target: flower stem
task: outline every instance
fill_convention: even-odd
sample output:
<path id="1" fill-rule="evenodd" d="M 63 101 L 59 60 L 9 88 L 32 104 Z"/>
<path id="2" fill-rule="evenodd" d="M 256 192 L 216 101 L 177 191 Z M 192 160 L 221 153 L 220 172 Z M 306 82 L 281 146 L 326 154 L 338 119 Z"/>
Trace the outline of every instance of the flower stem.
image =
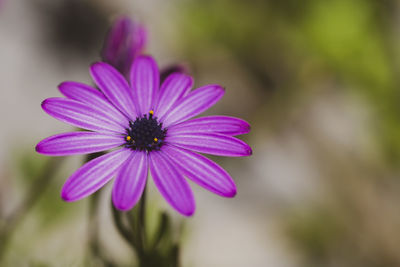
<path id="1" fill-rule="evenodd" d="M 147 195 L 146 191 L 147 186 L 145 186 L 139 205 L 138 224 L 137 231 L 139 232 L 135 233 L 140 237 L 140 244 L 142 248 L 143 253 L 144 252 L 147 245 L 146 224 L 146 217 L 145 219 L 146 213 L 146 195 Z"/>
<path id="2" fill-rule="evenodd" d="M 134 237 L 133 238 L 133 233 L 130 228 L 126 226 L 124 213 L 116 209 L 112 203 L 113 202 L 111 202 L 113 217 L 115 225 L 119 233 L 132 248 L 135 251 L 137 247 L 137 243 Z"/>
<path id="3" fill-rule="evenodd" d="M 167 230 L 169 229 L 170 225 L 170 221 L 168 215 L 164 212 L 163 212 L 160 217 L 160 221 L 155 234 L 155 237 L 150 247 L 150 250 L 154 250 L 156 249 L 163 238 Z"/>
<path id="4" fill-rule="evenodd" d="M 98 220 L 98 208 L 100 192 L 99 190 L 92 195 L 90 200 L 88 226 L 89 244 L 90 252 L 92 256 L 92 257 L 97 258 L 99 257 L 100 247 L 99 249 L 98 227 L 99 229 Z"/>
<path id="5" fill-rule="evenodd" d="M 88 236 L 89 252 L 91 257 L 95 260 L 101 260 L 100 254 L 101 256 L 100 249 L 99 238 L 98 236 L 99 232 L 98 230 L 99 226 L 98 209 L 101 190 L 99 190 L 92 195 L 90 199 L 89 209 L 88 228 Z M 97 154 L 90 154 L 86 156 L 85 163 L 101 155 L 100 154 L 96 155 Z"/>
<path id="6" fill-rule="evenodd" d="M 137 208 L 132 210 L 128 212 L 122 212 L 118 210 L 112 205 L 113 216 L 115 225 L 119 233 L 136 253 L 140 263 L 146 258 L 146 247 L 148 242 L 146 232 L 146 194 L 146 186 L 145 188 Z"/>
<path id="7" fill-rule="evenodd" d="M 100 190 L 93 194 L 90 200 L 89 212 L 88 227 L 88 236 L 89 234 L 88 240 L 90 260 L 90 263 L 92 263 L 96 266 L 104 266 L 111 267 L 117 265 L 114 263 L 107 257 L 102 248 L 99 237 L 99 215 L 98 210 L 100 197 L 102 191 Z"/>
<path id="8" fill-rule="evenodd" d="M 145 257 L 146 253 L 147 238 L 146 231 L 146 218 L 145 220 L 146 212 L 146 185 L 142 195 L 142 196 L 137 207 L 131 210 L 125 214 L 129 222 L 130 228 L 136 244 L 134 248 L 140 261 Z"/>
<path id="9" fill-rule="evenodd" d="M 174 242 L 171 238 L 170 231 L 170 220 L 168 216 L 165 212 L 162 212 L 159 217 L 160 220 L 155 235 L 150 241 L 147 232 L 146 218 L 147 200 L 147 186 L 146 186 L 141 197 L 140 201 L 136 207 L 128 212 L 121 212 L 112 206 L 114 222 L 118 231 L 121 235 L 128 243 L 137 256 L 138 264 L 139 267 L 179 267 L 180 265 L 179 261 L 180 247 L 178 242 Z"/>
<path id="10" fill-rule="evenodd" d="M 116 264 L 110 260 L 104 252 L 101 245 L 99 237 L 99 206 L 102 190 L 98 190 L 91 196 L 90 201 L 89 207 L 88 230 L 88 237 L 89 261 L 87 265 L 101 266 L 110 267 L 116 266 Z M 98 153 L 93 153 L 86 156 L 85 163 L 103 155 L 104 155 L 103 151 Z"/>

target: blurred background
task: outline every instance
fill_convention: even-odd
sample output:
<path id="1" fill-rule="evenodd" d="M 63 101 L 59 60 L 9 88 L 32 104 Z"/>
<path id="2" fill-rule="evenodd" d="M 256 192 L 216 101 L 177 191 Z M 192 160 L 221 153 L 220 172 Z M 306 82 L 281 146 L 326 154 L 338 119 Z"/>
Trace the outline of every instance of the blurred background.
<path id="1" fill-rule="evenodd" d="M 36 143 L 47 136 L 71 130 L 68 126 L 46 115 L 39 106 L 43 99 L 59 95 L 56 87 L 61 81 L 70 80 L 91 83 L 87 66 L 99 59 L 105 34 L 114 20 L 122 13 L 142 22 L 149 31 L 149 46 L 146 52 L 154 55 L 161 67 L 176 63 L 187 64 L 197 86 L 215 82 L 227 88 L 224 98 L 207 113 L 242 117 L 252 124 L 252 132 L 242 138 L 252 146 L 254 153 L 250 158 L 213 158 L 231 173 L 238 186 L 238 195 L 233 199 L 223 199 L 193 185 L 198 209 L 192 218 L 183 218 L 167 206 L 150 183 L 150 206 L 173 214 L 176 225 L 183 227 L 181 259 L 183 266 L 276 267 L 307 266 L 400 266 L 400 164 L 400 3 L 396 0 L 284 0 L 280 1 L 202 0 L 147 1 L 119 0 L 0 0 L 0 120 L 0 229 L 8 241 L 0 246 L 3 266 L 90 266 L 86 262 L 91 229 L 89 214 L 90 198 L 72 203 L 63 203 L 58 194 L 66 178 L 81 164 L 83 158 L 53 159 L 36 154 L 34 150 Z M 128 266 L 135 257 L 115 230 L 110 213 L 110 184 L 102 190 L 99 213 L 99 239 L 106 254 Z M 43 166 L 52 166 L 50 173 L 43 174 Z M 33 185 L 37 193 L 31 195 Z"/>

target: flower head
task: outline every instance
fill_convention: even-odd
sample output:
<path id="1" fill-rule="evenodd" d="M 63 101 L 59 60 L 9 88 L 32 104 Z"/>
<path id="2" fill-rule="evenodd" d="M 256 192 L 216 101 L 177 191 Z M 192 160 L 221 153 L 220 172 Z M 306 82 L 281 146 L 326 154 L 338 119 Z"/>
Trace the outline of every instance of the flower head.
<path id="1" fill-rule="evenodd" d="M 42 140 L 36 147 L 37 152 L 47 155 L 58 156 L 93 153 L 113 149 L 109 153 L 89 161 L 72 174 L 63 187 L 61 195 L 64 200 L 73 201 L 81 199 L 93 193 L 115 177 L 112 194 L 113 203 L 119 210 L 129 210 L 138 202 L 145 187 L 149 169 L 157 188 L 168 203 L 183 215 L 191 216 L 196 208 L 193 195 L 185 176 L 201 186 L 212 192 L 225 197 L 233 197 L 236 193 L 236 186 L 228 173 L 214 162 L 196 152 L 222 156 L 238 157 L 251 155 L 251 149 L 247 144 L 233 136 L 250 132 L 249 123 L 237 118 L 224 116 L 209 116 L 192 119 L 218 102 L 224 94 L 224 89 L 218 85 L 208 85 L 192 90 L 193 81 L 190 76 L 179 73 L 172 74 L 159 86 L 160 74 L 156 63 L 151 56 L 138 56 L 130 70 L 130 85 L 116 69 L 106 63 L 94 63 L 90 69 L 91 75 L 99 90 L 84 84 L 75 82 L 65 82 L 59 85 L 60 92 L 67 98 L 48 98 L 41 104 L 44 111 L 55 118 L 74 126 L 89 130 L 59 134 Z"/>
<path id="2" fill-rule="evenodd" d="M 114 23 L 106 37 L 102 53 L 103 60 L 113 66 L 124 75 L 129 75 L 129 70 L 135 57 L 139 55 L 144 49 L 147 43 L 147 32 L 144 26 L 134 21 L 127 17 L 120 17 Z"/>

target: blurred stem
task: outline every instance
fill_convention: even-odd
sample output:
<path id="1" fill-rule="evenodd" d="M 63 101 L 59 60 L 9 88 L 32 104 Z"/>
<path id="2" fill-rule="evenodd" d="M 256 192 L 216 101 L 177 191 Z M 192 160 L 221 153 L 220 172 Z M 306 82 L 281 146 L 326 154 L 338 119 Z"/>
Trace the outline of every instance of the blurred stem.
<path id="1" fill-rule="evenodd" d="M 96 266 L 100 264 L 107 267 L 116 266 L 113 262 L 108 259 L 107 258 L 100 245 L 99 234 L 99 203 L 101 195 L 102 190 L 98 190 L 93 194 L 90 199 L 89 214 L 88 227 L 89 251 L 90 255 Z M 88 154 L 85 160 L 85 163 L 105 154 L 101 152 L 99 153 Z"/>
<path id="2" fill-rule="evenodd" d="M 120 211 L 115 208 L 112 202 L 111 202 L 113 217 L 115 225 L 118 231 L 125 241 L 126 241 L 135 251 L 137 246 L 136 241 L 133 237 L 133 233 L 130 228 L 125 225 L 124 221 L 125 213 L 124 213 Z"/>
<path id="3" fill-rule="evenodd" d="M 100 245 L 99 234 L 100 233 L 99 228 L 99 214 L 98 212 L 99 202 L 102 190 L 99 190 L 93 194 L 90 200 L 89 215 L 88 231 L 89 235 L 89 250 L 91 258 L 97 267 L 101 262 L 101 266 L 105 266 L 109 267 L 116 266 L 113 262 L 106 257 Z"/>
<path id="4" fill-rule="evenodd" d="M 95 259 L 100 258 L 100 249 L 98 233 L 99 235 L 99 229 L 98 220 L 99 222 L 98 210 L 100 195 L 101 190 L 99 190 L 92 195 L 90 200 L 89 213 L 88 234 L 89 232 L 89 246 L 90 252 L 93 258 Z"/>
<path id="5" fill-rule="evenodd" d="M 146 191 L 147 185 L 144 190 L 138 206 L 137 210 L 133 209 L 128 212 L 122 212 L 118 210 L 113 206 L 112 207 L 114 219 L 115 224 L 118 231 L 121 235 L 128 243 L 137 254 L 141 267 L 144 260 L 145 262 L 147 252 L 146 251 L 146 247 L 148 243 L 147 239 L 146 230 L 146 195 L 147 195 Z M 125 223 L 128 222 L 128 225 Z"/>
<path id="6" fill-rule="evenodd" d="M 146 225 L 146 218 L 145 220 L 146 212 L 146 196 L 147 186 L 145 186 L 139 205 L 139 211 L 138 222 L 137 233 L 136 233 L 140 239 L 139 242 L 142 252 L 144 253 L 147 244 Z"/>
<path id="7" fill-rule="evenodd" d="M 61 164 L 65 158 L 63 157 L 57 157 L 53 158 L 50 158 L 43 169 L 42 174 L 36 179 L 28 192 L 27 192 L 26 197 L 22 202 L 9 217 L 5 219 L 4 227 L 0 231 L 0 262 L 3 257 L 8 243 L 18 225 L 31 209 L 37 202 L 51 183 L 51 181 L 55 176 L 55 174 Z"/>
<path id="8" fill-rule="evenodd" d="M 137 206 L 128 212 L 122 212 L 118 210 L 112 205 L 112 209 L 114 218 L 114 222 L 118 231 L 121 235 L 128 243 L 137 256 L 139 267 L 176 267 L 180 266 L 179 260 L 180 250 L 179 242 L 173 242 L 170 233 L 170 220 L 167 213 L 163 212 L 160 214 L 157 228 L 155 232 L 155 236 L 150 241 L 147 232 L 146 208 L 147 210 L 147 187 L 146 185 L 141 198 Z"/>
<path id="9" fill-rule="evenodd" d="M 171 254 L 171 266 L 178 267 L 180 266 L 179 257 L 180 259 L 180 252 L 179 245 L 177 244 L 173 246 Z"/>
<path id="10" fill-rule="evenodd" d="M 158 246 L 164 236 L 164 235 L 170 226 L 170 223 L 168 215 L 164 212 L 163 212 L 160 217 L 161 222 L 160 220 L 153 242 L 150 247 L 150 250 L 153 250 L 157 249 Z"/>

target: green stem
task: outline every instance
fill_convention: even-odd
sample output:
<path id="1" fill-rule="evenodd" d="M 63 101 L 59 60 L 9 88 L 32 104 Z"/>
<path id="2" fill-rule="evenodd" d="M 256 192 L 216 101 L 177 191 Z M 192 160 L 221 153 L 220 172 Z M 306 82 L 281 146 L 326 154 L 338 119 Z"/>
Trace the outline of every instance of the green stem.
<path id="1" fill-rule="evenodd" d="M 99 246 L 98 229 L 98 208 L 100 192 L 99 190 L 92 195 L 90 199 L 89 214 L 88 232 L 89 236 L 89 242 L 90 252 L 94 258 L 98 258 L 100 250 Z"/>
<path id="2" fill-rule="evenodd" d="M 89 252 L 91 257 L 90 259 L 91 263 L 95 266 L 99 266 L 97 265 L 108 267 L 112 267 L 117 265 L 108 258 L 102 249 L 99 238 L 99 218 L 98 211 L 100 196 L 102 191 L 100 190 L 93 194 L 90 201 L 88 230 L 89 236 Z"/>
<path id="3" fill-rule="evenodd" d="M 102 249 L 99 237 L 99 206 L 100 198 L 103 190 L 97 190 L 90 198 L 89 212 L 88 225 L 88 234 L 89 256 L 90 254 L 89 262 L 88 266 L 94 264 L 95 266 L 99 265 L 109 267 L 116 266 L 106 255 Z M 85 163 L 105 154 L 101 152 L 99 153 L 88 154 L 85 160 Z"/>
<path id="4" fill-rule="evenodd" d="M 171 266 L 178 267 L 180 266 L 180 261 L 179 263 L 180 255 L 180 249 L 178 244 L 177 244 L 172 247 L 171 256 Z"/>
<path id="5" fill-rule="evenodd" d="M 147 195 L 146 191 L 147 186 L 145 186 L 139 205 L 138 227 L 137 229 L 139 231 L 136 233 L 140 238 L 140 244 L 143 252 L 144 252 L 147 245 L 146 224 L 146 218 L 145 220 L 146 212 L 146 195 Z"/>
<path id="6" fill-rule="evenodd" d="M 140 262 L 144 261 L 146 257 L 147 236 L 146 233 L 146 194 L 146 186 L 145 188 L 140 201 L 136 210 L 134 209 L 127 213 L 119 211 L 112 204 L 112 207 L 114 222 L 119 233 L 128 243 L 137 254 L 139 261 Z M 126 223 L 126 222 L 128 222 L 128 227 Z"/>
<path id="7" fill-rule="evenodd" d="M 120 211 L 115 208 L 112 202 L 111 202 L 113 217 L 115 225 L 117 229 L 120 234 L 133 249 L 134 250 L 136 250 L 137 246 L 136 240 L 133 237 L 133 235 L 129 228 L 124 225 L 124 221 L 123 216 L 124 213 Z"/>
<path id="8" fill-rule="evenodd" d="M 170 226 L 170 223 L 168 215 L 164 212 L 160 215 L 160 221 L 156 231 L 155 237 L 150 247 L 150 250 L 156 250 L 158 246 L 163 238 L 166 232 Z"/>

